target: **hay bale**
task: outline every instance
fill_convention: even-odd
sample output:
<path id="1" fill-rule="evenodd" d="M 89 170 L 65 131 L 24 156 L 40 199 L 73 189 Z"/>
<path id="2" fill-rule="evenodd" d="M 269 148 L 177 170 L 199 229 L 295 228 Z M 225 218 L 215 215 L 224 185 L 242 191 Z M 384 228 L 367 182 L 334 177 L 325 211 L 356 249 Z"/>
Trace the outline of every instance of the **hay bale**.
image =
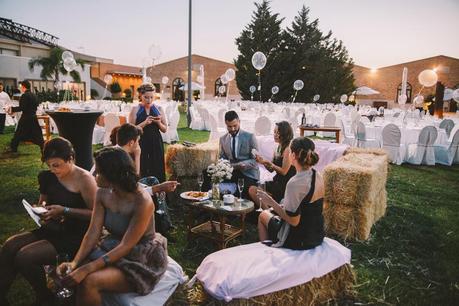
<path id="1" fill-rule="evenodd" d="M 347 299 L 351 299 L 356 295 L 353 287 L 355 283 L 355 274 L 351 265 L 347 264 L 319 278 L 315 278 L 308 282 L 300 285 L 268 294 L 247 299 L 235 299 L 228 303 L 215 299 L 207 293 L 198 281 L 195 286 L 188 291 L 188 300 L 191 305 L 229 305 L 234 306 L 263 305 L 315 305 L 329 302 L 332 300 Z"/>
<path id="2" fill-rule="evenodd" d="M 193 147 L 187 147 L 180 144 L 170 145 L 167 150 L 166 155 L 166 170 L 170 176 L 175 178 L 196 176 L 209 165 L 218 159 L 218 152 L 219 150 L 218 143 L 210 142 L 199 144 Z"/>
<path id="3" fill-rule="evenodd" d="M 373 153 L 372 150 L 362 151 L 361 149 L 356 153 L 349 153 L 326 167 L 324 171 L 325 195 L 324 199 L 326 204 L 324 208 L 325 229 L 327 234 L 335 234 L 345 239 L 351 238 L 361 240 L 365 240 L 369 238 L 372 225 L 385 214 L 387 204 L 386 181 L 387 183 L 388 162 L 386 154 Z"/>
<path id="4" fill-rule="evenodd" d="M 388 154 L 384 151 L 386 150 L 375 148 L 363 148 L 353 147 L 349 147 L 344 153 L 344 155 L 355 153 L 353 154 L 371 154 L 380 156 L 382 155 L 386 155 Z"/>

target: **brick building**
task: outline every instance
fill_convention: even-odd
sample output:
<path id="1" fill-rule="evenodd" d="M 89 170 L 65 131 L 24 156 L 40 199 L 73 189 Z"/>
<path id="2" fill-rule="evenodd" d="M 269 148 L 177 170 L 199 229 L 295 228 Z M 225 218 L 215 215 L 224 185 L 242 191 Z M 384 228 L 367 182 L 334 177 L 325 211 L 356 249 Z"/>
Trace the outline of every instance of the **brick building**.
<path id="1" fill-rule="evenodd" d="M 355 87 L 367 86 L 380 92 L 379 95 L 364 97 L 356 97 L 363 103 L 368 103 L 374 101 L 387 101 L 390 108 L 397 105 L 397 98 L 400 94 L 403 68 L 407 66 L 408 70 L 407 103 L 411 103 L 414 97 L 418 94 L 422 87 L 418 80 L 418 76 L 420 72 L 426 69 L 434 69 L 438 75 L 438 79 L 447 88 L 459 88 L 459 59 L 442 55 L 437 56 L 375 69 L 371 69 L 366 67 L 355 65 L 353 72 L 355 80 Z M 435 94 L 435 86 L 428 88 L 423 88 L 421 94 L 425 97 L 430 94 Z"/>

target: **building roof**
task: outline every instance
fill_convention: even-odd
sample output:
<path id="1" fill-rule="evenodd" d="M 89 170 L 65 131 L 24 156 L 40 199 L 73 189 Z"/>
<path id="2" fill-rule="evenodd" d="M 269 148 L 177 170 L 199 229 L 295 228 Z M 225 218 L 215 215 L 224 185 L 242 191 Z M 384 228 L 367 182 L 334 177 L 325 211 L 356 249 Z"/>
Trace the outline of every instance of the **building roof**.
<path id="1" fill-rule="evenodd" d="M 192 59 L 201 58 L 214 61 L 219 62 L 230 65 L 234 65 L 231 63 L 227 62 L 213 58 L 208 57 L 196 54 L 192 54 Z M 180 61 L 188 58 L 188 56 L 184 56 L 179 58 L 178 58 L 161 63 L 155 65 L 155 66 L 159 66 L 169 64 L 173 62 Z M 148 68 L 150 68 L 149 66 Z"/>

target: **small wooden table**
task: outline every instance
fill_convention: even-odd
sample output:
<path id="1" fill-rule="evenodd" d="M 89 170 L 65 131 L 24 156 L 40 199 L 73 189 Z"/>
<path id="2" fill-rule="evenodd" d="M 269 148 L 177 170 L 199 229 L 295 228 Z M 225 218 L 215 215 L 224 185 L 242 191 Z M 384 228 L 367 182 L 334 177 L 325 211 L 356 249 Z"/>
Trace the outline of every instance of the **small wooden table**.
<path id="1" fill-rule="evenodd" d="M 320 131 L 325 132 L 334 132 L 335 134 L 336 139 L 336 143 L 340 143 L 340 133 L 341 129 L 339 127 L 325 126 L 318 127 L 304 126 L 299 126 L 300 132 L 300 136 L 304 136 L 304 131 L 311 131 L 316 132 Z"/>
<path id="2" fill-rule="evenodd" d="M 203 237 L 211 240 L 217 243 L 217 246 L 221 249 L 225 248 L 228 242 L 244 234 L 245 230 L 245 218 L 246 214 L 254 210 L 254 203 L 251 201 L 243 199 L 240 206 L 232 205 L 224 205 L 222 201 L 211 201 L 195 202 L 184 200 L 188 209 L 187 227 L 189 240 L 194 235 Z M 195 225 L 193 213 L 197 211 L 202 212 L 209 212 L 211 216 L 210 220 L 201 224 Z M 241 228 L 226 223 L 226 216 L 241 216 Z M 219 221 L 213 221 L 213 216 L 217 217 Z"/>
<path id="3" fill-rule="evenodd" d="M 44 131 L 45 140 L 48 141 L 51 137 L 50 120 L 50 119 L 48 115 L 37 115 L 37 119 L 39 120 L 43 120 L 44 124 L 43 126 L 41 125 L 40 125 L 41 127 Z"/>

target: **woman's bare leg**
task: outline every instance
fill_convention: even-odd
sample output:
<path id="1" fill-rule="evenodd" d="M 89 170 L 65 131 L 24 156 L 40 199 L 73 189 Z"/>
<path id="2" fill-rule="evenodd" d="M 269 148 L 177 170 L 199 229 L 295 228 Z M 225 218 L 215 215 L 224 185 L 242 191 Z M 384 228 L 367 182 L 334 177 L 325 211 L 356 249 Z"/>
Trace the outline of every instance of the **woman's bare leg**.
<path id="1" fill-rule="evenodd" d="M 268 230 L 268 224 L 271 217 L 273 217 L 273 216 L 269 211 L 265 210 L 261 212 L 258 219 L 258 229 L 259 237 L 260 241 L 263 241 L 269 239 Z"/>
<path id="2" fill-rule="evenodd" d="M 76 306 L 97 306 L 102 305 L 102 291 L 106 291 L 119 293 L 132 292 L 133 288 L 128 282 L 123 272 L 115 267 L 108 267 L 90 274 L 85 278 L 78 288 L 76 298 Z"/>

